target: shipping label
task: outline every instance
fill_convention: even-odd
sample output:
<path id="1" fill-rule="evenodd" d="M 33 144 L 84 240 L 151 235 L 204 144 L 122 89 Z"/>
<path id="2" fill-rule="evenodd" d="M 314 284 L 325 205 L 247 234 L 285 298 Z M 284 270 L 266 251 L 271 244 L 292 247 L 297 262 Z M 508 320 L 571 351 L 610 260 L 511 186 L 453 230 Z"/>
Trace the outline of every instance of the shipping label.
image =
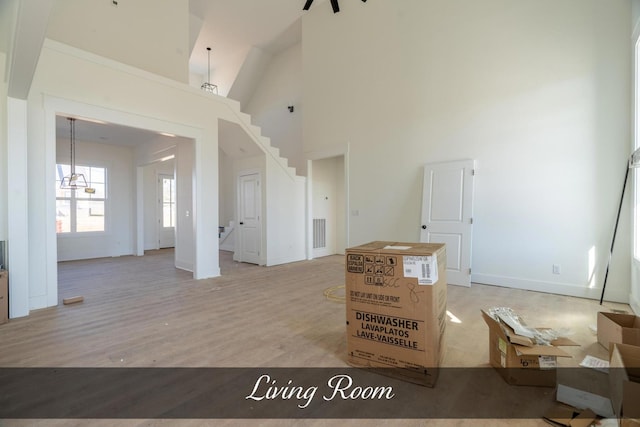
<path id="1" fill-rule="evenodd" d="M 432 285 L 438 281 L 438 275 L 437 256 L 403 256 L 403 269 L 405 277 L 418 278 L 418 285 Z"/>
<path id="2" fill-rule="evenodd" d="M 555 369 L 557 366 L 557 358 L 554 356 L 539 356 L 539 365 L 540 369 Z"/>

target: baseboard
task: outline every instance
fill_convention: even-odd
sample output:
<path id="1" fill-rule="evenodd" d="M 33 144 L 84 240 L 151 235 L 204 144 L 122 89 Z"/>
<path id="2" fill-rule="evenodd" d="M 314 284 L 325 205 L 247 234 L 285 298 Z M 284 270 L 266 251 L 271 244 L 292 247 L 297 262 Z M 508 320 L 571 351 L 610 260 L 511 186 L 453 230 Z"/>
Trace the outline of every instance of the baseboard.
<path id="1" fill-rule="evenodd" d="M 301 256 L 294 256 L 286 257 L 271 259 L 267 260 L 266 266 L 273 266 L 278 265 L 295 262 L 306 260 L 306 255 L 304 254 L 299 255 Z"/>
<path id="2" fill-rule="evenodd" d="M 175 265 L 176 268 L 183 270 L 188 271 L 193 273 L 193 264 L 188 262 L 176 260 Z"/>
<path id="3" fill-rule="evenodd" d="M 472 274 L 471 281 L 474 283 L 490 285 L 547 293 L 599 300 L 602 292 L 602 288 L 588 288 L 584 287 L 552 282 L 537 281 L 526 279 L 484 274 Z M 628 301 L 606 299 L 609 301 L 623 303 L 628 303 Z"/>

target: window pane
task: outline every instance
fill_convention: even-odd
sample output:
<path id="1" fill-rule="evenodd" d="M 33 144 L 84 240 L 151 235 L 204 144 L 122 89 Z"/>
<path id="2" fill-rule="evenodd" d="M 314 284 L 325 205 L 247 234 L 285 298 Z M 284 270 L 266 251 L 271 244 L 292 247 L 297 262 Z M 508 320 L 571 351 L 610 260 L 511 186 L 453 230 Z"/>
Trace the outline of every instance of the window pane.
<path id="1" fill-rule="evenodd" d="M 75 172 L 83 175 L 89 187 L 95 190 L 93 194 L 85 192 L 82 187 L 76 190 L 60 189 L 62 178 L 71 174 L 70 165 L 58 164 L 56 168 L 56 190 L 57 204 L 56 227 L 59 233 L 64 232 L 93 232 L 105 230 L 105 222 L 106 172 L 105 168 L 76 165 Z"/>
<path id="2" fill-rule="evenodd" d="M 163 227 L 172 227 L 174 226 L 173 221 L 172 208 L 172 204 L 168 204 L 166 203 L 164 204 L 163 205 Z"/>
<path id="3" fill-rule="evenodd" d="M 56 200 L 56 233 L 67 233 L 71 231 L 70 222 L 70 200 Z"/>
<path id="4" fill-rule="evenodd" d="M 102 199 L 106 198 L 105 193 L 105 184 L 92 182 L 91 187 L 95 189 L 95 193 L 89 196 L 92 198 L 95 198 Z"/>
<path id="5" fill-rule="evenodd" d="M 87 178 L 93 183 L 105 183 L 105 170 L 106 169 L 102 168 L 91 167 L 90 170 L 90 176 Z"/>
<path id="6" fill-rule="evenodd" d="M 173 179 L 171 179 L 163 178 L 163 202 L 172 202 L 173 200 Z"/>
<path id="7" fill-rule="evenodd" d="M 104 201 L 99 201 L 77 200 L 76 217 L 76 231 L 79 232 L 104 231 Z"/>
<path id="8" fill-rule="evenodd" d="M 71 198 L 71 193 L 75 190 L 65 189 L 61 189 L 60 186 L 60 181 L 56 182 L 56 198 L 64 198 L 68 199 Z"/>

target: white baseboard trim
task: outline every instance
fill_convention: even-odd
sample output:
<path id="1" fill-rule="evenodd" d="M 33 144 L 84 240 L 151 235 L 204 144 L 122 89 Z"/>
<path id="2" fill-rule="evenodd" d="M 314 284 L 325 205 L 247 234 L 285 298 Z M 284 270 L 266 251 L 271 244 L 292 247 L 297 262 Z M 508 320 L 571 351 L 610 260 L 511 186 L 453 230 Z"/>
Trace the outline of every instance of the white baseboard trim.
<path id="1" fill-rule="evenodd" d="M 491 285 L 517 289 L 570 296 L 599 300 L 602 292 L 602 287 L 592 288 L 588 288 L 581 286 L 572 285 L 561 283 L 537 281 L 533 280 L 509 277 L 474 273 L 471 278 L 472 283 Z M 608 301 L 623 303 L 628 303 L 628 301 L 609 300 Z"/>
<path id="2" fill-rule="evenodd" d="M 301 261 L 306 260 L 306 254 L 302 254 L 298 256 L 291 256 L 279 258 L 271 259 L 267 260 L 266 266 L 272 266 L 284 264 Z"/>
<path id="3" fill-rule="evenodd" d="M 188 271 L 193 273 L 193 267 L 192 263 L 187 262 L 183 261 L 176 260 L 175 265 L 176 268 L 183 270 Z"/>

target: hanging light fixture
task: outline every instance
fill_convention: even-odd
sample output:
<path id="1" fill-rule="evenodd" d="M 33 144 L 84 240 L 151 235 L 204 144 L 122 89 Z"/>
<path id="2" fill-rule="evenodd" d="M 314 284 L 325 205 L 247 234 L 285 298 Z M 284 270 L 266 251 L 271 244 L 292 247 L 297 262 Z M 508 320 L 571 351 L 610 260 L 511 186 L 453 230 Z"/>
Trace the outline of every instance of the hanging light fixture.
<path id="1" fill-rule="evenodd" d="M 64 177 L 61 182 L 60 189 L 66 189 L 75 190 L 79 188 L 88 188 L 87 182 L 83 174 L 77 174 L 75 171 L 75 123 L 76 119 L 70 117 L 66 119 L 68 119 L 70 124 L 70 174 Z"/>
<path id="2" fill-rule="evenodd" d="M 210 75 L 210 58 L 211 48 L 207 46 L 208 56 L 208 77 L 207 82 L 203 83 L 201 87 L 201 89 L 205 91 L 206 92 L 218 94 L 218 89 L 217 85 L 210 83 L 211 80 Z"/>

